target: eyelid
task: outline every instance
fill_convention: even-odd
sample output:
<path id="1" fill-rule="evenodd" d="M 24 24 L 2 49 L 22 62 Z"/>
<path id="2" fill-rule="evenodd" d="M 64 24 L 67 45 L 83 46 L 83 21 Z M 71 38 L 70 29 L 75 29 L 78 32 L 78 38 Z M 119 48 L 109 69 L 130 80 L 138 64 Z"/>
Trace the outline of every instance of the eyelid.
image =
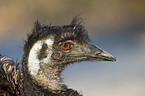
<path id="1" fill-rule="evenodd" d="M 57 43 L 60 45 L 65 43 L 69 43 L 73 45 L 74 45 L 72 40 L 68 40 L 66 41 Z"/>

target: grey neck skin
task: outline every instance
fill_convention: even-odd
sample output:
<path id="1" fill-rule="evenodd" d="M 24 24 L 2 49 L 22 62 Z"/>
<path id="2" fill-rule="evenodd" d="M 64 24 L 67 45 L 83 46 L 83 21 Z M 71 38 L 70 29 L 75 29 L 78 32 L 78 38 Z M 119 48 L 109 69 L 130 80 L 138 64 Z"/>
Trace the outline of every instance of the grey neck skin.
<path id="1" fill-rule="evenodd" d="M 52 61 L 51 59 L 51 55 L 53 54 L 52 50 L 52 46 L 54 41 L 52 38 L 47 38 L 49 39 L 40 40 L 35 43 L 32 47 L 29 54 L 28 59 L 28 63 L 27 68 L 28 66 L 28 72 L 29 72 L 31 77 L 34 81 L 36 83 L 41 86 L 45 89 L 54 90 L 54 91 L 57 90 L 62 90 L 62 86 L 60 77 L 59 76 L 60 71 L 63 71 L 62 70 L 62 69 L 60 70 L 58 66 L 55 66 Z M 47 44 L 47 48 L 48 47 L 45 51 L 45 55 L 46 55 L 44 58 L 38 59 L 38 54 L 39 54 L 41 49 L 43 48 L 43 44 Z"/>

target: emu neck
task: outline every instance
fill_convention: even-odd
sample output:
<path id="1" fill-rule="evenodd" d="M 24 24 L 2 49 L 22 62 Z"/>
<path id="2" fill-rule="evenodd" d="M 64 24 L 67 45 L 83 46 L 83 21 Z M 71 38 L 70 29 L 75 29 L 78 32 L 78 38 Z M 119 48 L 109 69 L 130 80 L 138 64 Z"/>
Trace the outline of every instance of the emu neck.
<path id="1" fill-rule="evenodd" d="M 34 83 L 37 83 L 37 85 L 41 86 L 45 89 L 54 90 L 54 91 L 59 90 L 63 89 L 62 88 L 60 83 L 61 81 L 59 76 L 60 72 L 59 68 L 56 66 L 55 66 L 53 61 L 52 60 L 51 56 L 53 53 L 52 48 L 54 41 L 52 38 L 48 38 L 50 39 L 41 40 L 37 41 L 32 47 L 29 53 L 28 60 L 28 65 L 27 63 L 28 71 Z"/>
<path id="2" fill-rule="evenodd" d="M 43 87 L 44 89 L 48 89 L 52 91 L 61 90 L 62 90 L 61 86 L 60 82 L 61 84 L 61 80 L 59 76 L 59 72 L 57 67 L 54 68 L 53 66 L 48 66 L 51 64 L 49 64 L 45 66 L 45 64 L 40 64 L 40 69 L 38 74 L 31 77 L 34 79 L 34 83 L 35 82 L 39 85 Z"/>

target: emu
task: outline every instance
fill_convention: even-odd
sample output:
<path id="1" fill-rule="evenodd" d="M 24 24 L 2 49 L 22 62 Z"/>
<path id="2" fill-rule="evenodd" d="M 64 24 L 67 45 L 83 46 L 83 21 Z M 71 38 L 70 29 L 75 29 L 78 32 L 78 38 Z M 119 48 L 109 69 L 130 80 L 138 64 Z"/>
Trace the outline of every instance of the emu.
<path id="1" fill-rule="evenodd" d="M 81 19 L 77 17 L 75 17 L 69 25 L 54 26 L 48 25 L 41 25 L 37 20 L 35 23 L 32 33 L 29 34 L 24 46 L 24 53 L 23 58 L 21 63 L 22 67 L 20 68 L 18 63 L 16 61 L 16 63 L 10 58 L 6 56 L 0 55 L 0 94 L 6 96 L 82 96 L 80 93 L 73 89 L 69 89 L 63 82 L 61 78 L 61 73 L 65 68 L 67 66 L 75 62 L 86 61 L 116 61 L 116 60 L 113 56 L 96 46 L 92 44 L 88 36 L 87 32 L 82 23 Z"/>

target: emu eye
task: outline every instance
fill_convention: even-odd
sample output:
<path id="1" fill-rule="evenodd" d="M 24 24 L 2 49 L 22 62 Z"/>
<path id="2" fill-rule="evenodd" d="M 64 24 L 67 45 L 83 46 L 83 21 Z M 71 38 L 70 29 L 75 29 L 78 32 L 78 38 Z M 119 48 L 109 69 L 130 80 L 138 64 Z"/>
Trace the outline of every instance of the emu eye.
<path id="1" fill-rule="evenodd" d="M 68 50 L 72 48 L 72 43 L 68 42 L 67 42 L 60 44 L 60 47 L 64 50 Z"/>

